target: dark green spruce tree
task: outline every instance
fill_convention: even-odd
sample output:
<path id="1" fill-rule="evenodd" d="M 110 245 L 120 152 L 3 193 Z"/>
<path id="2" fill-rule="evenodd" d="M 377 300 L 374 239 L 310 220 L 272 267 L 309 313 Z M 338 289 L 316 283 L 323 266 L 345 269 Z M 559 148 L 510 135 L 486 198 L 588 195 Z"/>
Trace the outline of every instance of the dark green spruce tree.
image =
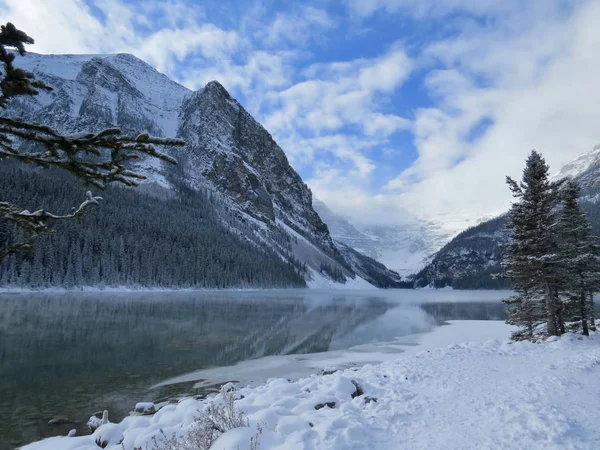
<path id="1" fill-rule="evenodd" d="M 557 222 L 557 210 L 560 182 L 549 181 L 548 166 L 540 153 L 532 151 L 527 160 L 521 183 L 507 177 L 507 182 L 516 201 L 512 204 L 508 219 L 508 227 L 513 234 L 506 247 L 503 263 L 505 276 L 513 280 L 515 295 L 503 301 L 509 305 L 507 323 L 519 326 L 520 330 L 513 334 L 513 339 L 531 339 L 537 326 L 546 324 L 547 335 L 560 335 L 564 326 L 561 301 L 559 295 L 564 276 L 558 249 Z"/>
<path id="2" fill-rule="evenodd" d="M 600 289 L 600 250 L 598 246 L 589 221 L 579 204 L 581 189 L 575 181 L 569 181 L 565 184 L 562 194 L 563 199 L 557 227 L 560 236 L 561 254 L 564 266 L 563 271 L 566 275 L 564 287 L 564 293 L 567 317 L 571 320 L 580 322 L 583 335 L 589 335 L 590 328 L 595 329 L 593 294 Z"/>

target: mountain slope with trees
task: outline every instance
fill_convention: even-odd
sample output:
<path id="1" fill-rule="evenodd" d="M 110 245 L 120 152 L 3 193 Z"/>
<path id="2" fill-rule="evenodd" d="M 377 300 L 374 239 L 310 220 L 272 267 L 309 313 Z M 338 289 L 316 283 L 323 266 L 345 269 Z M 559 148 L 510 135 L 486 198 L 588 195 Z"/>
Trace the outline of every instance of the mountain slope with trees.
<path id="1" fill-rule="evenodd" d="M 270 248 L 257 239 L 253 241 L 235 231 L 243 225 L 227 214 L 208 193 L 202 194 L 183 188 L 176 194 L 167 195 L 163 192 L 139 192 L 128 188 L 110 187 L 103 191 L 104 200 L 101 206 L 88 210 L 79 220 L 55 224 L 55 232 L 40 238 L 33 251 L 10 255 L 0 268 L 0 286 L 27 286 L 35 288 L 93 286 L 138 286 L 164 288 L 305 287 L 301 264 L 295 260 L 284 261 Z M 67 174 L 38 171 L 27 171 L 14 166 L 0 168 L 0 191 L 14 199 L 44 204 L 50 203 L 59 210 L 68 210 L 72 204 L 73 196 L 82 187 L 78 181 Z M 0 227 L 0 238 L 9 231 Z"/>

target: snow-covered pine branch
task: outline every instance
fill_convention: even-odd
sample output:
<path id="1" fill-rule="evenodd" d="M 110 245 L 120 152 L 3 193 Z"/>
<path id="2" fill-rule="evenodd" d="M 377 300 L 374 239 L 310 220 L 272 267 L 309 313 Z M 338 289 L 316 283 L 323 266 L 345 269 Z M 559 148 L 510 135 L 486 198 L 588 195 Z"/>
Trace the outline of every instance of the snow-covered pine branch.
<path id="1" fill-rule="evenodd" d="M 86 208 L 92 205 L 98 205 L 103 197 L 95 196 L 89 191 L 87 191 L 85 200 L 69 214 L 54 214 L 43 209 L 39 209 L 33 212 L 28 211 L 6 202 L 0 202 L 0 217 L 15 225 L 29 236 L 24 241 L 15 243 L 4 247 L 0 245 L 0 261 L 10 253 L 29 250 L 33 247 L 34 240 L 41 234 L 51 232 L 49 221 L 72 219 L 81 216 Z"/>
<path id="2" fill-rule="evenodd" d="M 155 146 L 183 146 L 186 142 L 180 139 L 153 137 L 146 134 L 135 136 L 122 135 L 119 128 L 106 129 L 97 133 L 84 132 L 68 135 L 62 135 L 45 125 L 29 123 L 16 118 L 0 117 L 0 159 L 10 159 L 44 167 L 57 167 L 70 171 L 86 182 L 101 188 L 108 183 L 116 182 L 131 186 L 138 186 L 138 181 L 147 178 L 142 174 L 128 169 L 126 163 L 145 155 L 159 159 L 176 165 L 176 159 L 158 150 Z M 22 140 L 43 145 L 43 151 L 33 152 L 21 152 L 15 143 Z"/>

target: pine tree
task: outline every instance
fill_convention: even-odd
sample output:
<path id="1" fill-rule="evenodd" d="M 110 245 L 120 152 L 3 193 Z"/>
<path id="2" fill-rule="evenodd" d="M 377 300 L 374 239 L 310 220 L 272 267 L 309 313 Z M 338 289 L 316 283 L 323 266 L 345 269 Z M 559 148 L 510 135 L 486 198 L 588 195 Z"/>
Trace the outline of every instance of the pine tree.
<path id="1" fill-rule="evenodd" d="M 562 193 L 563 203 L 557 224 L 558 231 L 560 235 L 561 253 L 564 271 L 567 275 L 565 282 L 565 294 L 567 302 L 567 312 L 570 319 L 580 321 L 583 334 L 588 336 L 590 326 L 594 327 L 593 302 L 593 292 L 597 292 L 600 288 L 600 251 L 590 223 L 579 204 L 579 199 L 581 192 L 579 185 L 573 181 L 567 181 Z"/>
<path id="2" fill-rule="evenodd" d="M 99 188 L 114 182 L 134 187 L 144 176 L 129 169 L 127 163 L 144 155 L 175 163 L 172 157 L 157 150 L 155 145 L 181 146 L 186 143 L 179 139 L 158 138 L 143 134 L 135 137 L 122 135 L 120 130 L 115 128 L 94 132 L 86 132 L 63 136 L 46 125 L 26 122 L 16 118 L 0 117 L 0 161 L 16 161 L 44 168 L 55 167 L 69 172 L 80 178 L 83 182 Z M 32 212 L 21 206 L 0 200 L 0 263 L 8 254 L 31 249 L 34 241 L 39 235 L 51 231 L 50 222 L 58 220 L 71 219 L 82 215 L 86 208 L 99 202 L 103 198 L 92 195 L 88 190 L 86 200 L 72 212 L 65 214 L 54 214 L 40 208 Z M 0 27 L 0 108 L 5 108 L 12 98 L 25 95 L 29 96 L 38 95 L 40 90 L 51 91 L 51 87 L 34 78 L 33 74 L 17 67 L 13 63 L 17 55 L 24 56 L 25 45 L 33 44 L 34 40 L 10 22 Z M 16 242 L 7 242 L 4 236 L 7 224 L 18 227 L 26 236 Z M 13 48 L 16 52 L 8 51 Z"/>
<path id="3" fill-rule="evenodd" d="M 523 327 L 512 336 L 516 339 L 532 338 L 535 326 L 545 324 L 548 335 L 559 335 L 564 327 L 559 296 L 559 292 L 563 276 L 557 250 L 558 240 L 556 233 L 556 208 L 559 200 L 558 191 L 560 184 L 548 180 L 548 167 L 542 155 L 533 150 L 528 158 L 520 184 L 507 176 L 507 182 L 516 200 L 509 213 L 508 228 L 513 232 L 505 251 L 503 266 L 506 271 L 505 276 L 514 280 L 515 295 L 503 301 L 509 305 L 508 314 L 508 323 Z"/>

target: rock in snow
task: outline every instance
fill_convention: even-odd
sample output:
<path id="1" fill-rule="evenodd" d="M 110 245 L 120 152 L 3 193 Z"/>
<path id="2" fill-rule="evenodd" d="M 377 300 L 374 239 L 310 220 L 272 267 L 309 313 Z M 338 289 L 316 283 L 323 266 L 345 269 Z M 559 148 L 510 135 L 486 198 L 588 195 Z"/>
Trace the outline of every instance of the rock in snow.
<path id="1" fill-rule="evenodd" d="M 356 370 L 342 370 L 326 376 L 316 375 L 291 382 L 285 379 L 272 379 L 257 388 L 240 388 L 235 404 L 249 417 L 248 426 L 226 432 L 213 444 L 212 449 L 248 449 L 252 440 L 258 440 L 260 449 L 372 449 L 456 449 L 460 448 L 547 449 L 551 448 L 594 449 L 600 441 L 600 409 L 597 404 L 600 392 L 600 334 L 582 339 L 580 335 L 567 334 L 559 339 L 538 344 L 492 340 L 481 343 L 463 343 L 413 353 L 379 365 L 368 365 Z M 101 435 L 111 442 L 106 448 L 112 450 L 152 448 L 153 436 L 181 436 L 194 425 L 194 420 L 214 399 L 203 400 L 185 399 L 175 405 L 167 405 L 150 418 L 129 416 L 119 424 L 103 425 L 92 437 L 52 438 L 25 446 L 22 450 L 97 450 L 96 437 Z M 463 323 L 450 325 L 458 329 Z M 357 396 L 357 384 L 362 392 Z"/>
<path id="2" fill-rule="evenodd" d="M 108 411 L 104 410 L 106 411 L 96 413 L 89 418 L 86 425 L 87 425 L 91 432 L 95 432 L 99 427 L 105 424 L 109 423 L 108 416 Z"/>
<path id="3" fill-rule="evenodd" d="M 108 423 L 101 426 L 94 432 L 92 436 L 97 446 L 101 448 L 106 448 L 116 446 L 123 442 L 124 436 L 121 424 Z"/>
<path id="4" fill-rule="evenodd" d="M 70 424 L 74 422 L 65 417 L 56 417 L 48 421 L 48 425 L 52 425 L 51 426 L 55 425 L 59 425 Z"/>
<path id="5" fill-rule="evenodd" d="M 138 402 L 135 406 L 135 412 L 141 414 L 150 415 L 155 413 L 156 412 L 156 408 L 154 403 L 150 402 Z"/>

